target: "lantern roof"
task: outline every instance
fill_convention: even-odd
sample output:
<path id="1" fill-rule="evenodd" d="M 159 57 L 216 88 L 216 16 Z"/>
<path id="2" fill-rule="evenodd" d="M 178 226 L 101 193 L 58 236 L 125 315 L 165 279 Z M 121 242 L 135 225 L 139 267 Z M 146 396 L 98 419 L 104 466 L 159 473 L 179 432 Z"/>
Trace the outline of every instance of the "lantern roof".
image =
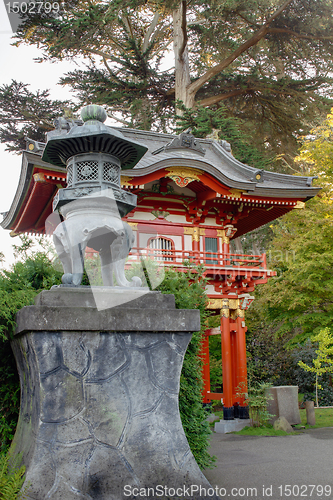
<path id="1" fill-rule="evenodd" d="M 105 111 L 101 106 L 93 105 L 88 105 L 81 110 L 82 123 L 76 121 L 56 120 L 56 129 L 47 134 L 48 138 L 42 156 L 42 160 L 56 166 L 65 168 L 68 159 L 78 154 L 87 153 L 104 153 L 109 154 L 119 159 L 123 169 L 128 169 L 133 168 L 146 152 L 148 147 L 135 141 L 125 137 L 120 130 L 113 129 L 104 125 L 107 115 Z"/>

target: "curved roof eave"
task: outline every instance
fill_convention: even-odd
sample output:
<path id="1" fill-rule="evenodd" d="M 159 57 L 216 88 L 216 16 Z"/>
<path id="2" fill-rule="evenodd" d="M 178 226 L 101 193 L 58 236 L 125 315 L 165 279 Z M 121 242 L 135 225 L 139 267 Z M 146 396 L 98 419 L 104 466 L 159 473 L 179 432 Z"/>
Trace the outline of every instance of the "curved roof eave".
<path id="1" fill-rule="evenodd" d="M 196 139 L 206 151 L 204 157 L 189 148 L 182 148 L 164 151 L 164 146 L 176 137 L 170 134 L 163 134 L 138 130 L 122 128 L 122 134 L 132 136 L 144 143 L 148 148 L 147 153 L 132 170 L 127 170 L 127 175 L 141 176 L 161 168 L 172 166 L 189 167 L 201 169 L 212 175 L 229 187 L 248 190 L 262 196 L 287 196 L 292 197 L 291 190 L 295 190 L 294 197 L 313 197 L 320 189 L 311 185 L 314 177 L 308 177 L 277 173 L 252 167 L 239 161 L 217 141 L 210 139 Z M 255 178 L 259 173 L 261 178 L 259 183 Z M 279 193 L 272 194 L 277 190 L 283 190 Z M 140 174 L 134 173 L 139 171 L 145 172 Z M 157 152 L 159 147 L 161 151 Z"/>
<path id="2" fill-rule="evenodd" d="M 9 229 L 16 217 L 21 207 L 30 185 L 34 168 L 37 167 L 52 171 L 64 172 L 65 168 L 61 169 L 42 161 L 40 154 L 24 151 L 22 154 L 22 160 L 20 177 L 15 195 L 9 210 L 0 224 L 5 229 Z"/>
<path id="3" fill-rule="evenodd" d="M 250 195 L 254 194 L 258 196 L 267 197 L 310 198 L 316 195 L 321 188 L 306 185 L 307 178 L 295 176 L 286 176 L 289 184 L 279 182 L 277 178 L 275 182 L 265 181 L 266 170 L 264 173 L 264 178 L 263 182 L 258 183 L 251 181 L 242 180 L 225 175 L 220 169 L 209 163 L 203 158 L 185 158 L 181 156 L 174 156 L 172 157 L 166 157 L 150 165 L 132 169 L 126 171 L 125 175 L 139 178 L 165 168 L 172 167 L 181 167 L 196 168 L 209 174 L 228 187 L 236 189 L 248 191 Z M 291 180 L 296 182 L 290 183 Z"/>

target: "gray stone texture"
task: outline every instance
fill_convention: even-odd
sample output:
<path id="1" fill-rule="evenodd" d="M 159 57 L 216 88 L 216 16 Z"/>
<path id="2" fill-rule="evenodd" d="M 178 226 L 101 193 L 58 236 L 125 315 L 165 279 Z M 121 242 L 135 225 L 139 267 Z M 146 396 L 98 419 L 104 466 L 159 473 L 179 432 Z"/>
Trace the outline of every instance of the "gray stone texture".
<path id="1" fill-rule="evenodd" d="M 268 401 L 268 412 L 273 416 L 270 420 L 272 424 L 277 418 L 281 417 L 285 417 L 289 424 L 293 425 L 302 423 L 301 421 L 298 403 L 298 386 L 276 386 L 271 388 L 267 391 L 272 399 Z"/>
<path id="2" fill-rule="evenodd" d="M 312 401 L 307 401 L 305 402 L 306 416 L 307 420 L 307 424 L 313 426 L 315 425 L 315 413 L 314 402 Z"/>
<path id="3" fill-rule="evenodd" d="M 215 432 L 225 434 L 223 433 L 236 432 L 241 430 L 246 426 L 250 426 L 252 420 L 248 419 L 241 419 L 235 418 L 237 419 L 229 420 L 225 420 L 221 419 L 219 422 L 215 422 L 214 429 Z"/>
<path id="4" fill-rule="evenodd" d="M 173 298 L 167 297 L 163 308 L 163 296 L 155 292 L 150 298 L 151 309 L 114 308 L 100 312 L 85 303 L 85 307 L 70 307 L 70 302 L 77 304 L 78 296 L 67 290 L 60 289 L 49 293 L 45 292 L 35 300 L 37 304 L 47 304 L 49 299 L 60 301 L 63 292 L 68 299 L 67 307 L 40 305 L 24 308 L 18 314 L 18 331 L 13 342 L 13 349 L 16 357 L 21 379 L 21 407 L 19 421 L 14 441 L 15 453 L 22 452 L 26 471 L 26 481 L 30 486 L 27 498 L 31 500 L 115 500 L 139 498 L 133 494 L 124 496 L 124 487 L 154 488 L 160 485 L 171 488 L 195 485 L 209 490 L 210 485 L 199 469 L 191 452 L 182 427 L 178 406 L 179 381 L 184 356 L 192 331 L 199 329 L 199 311 L 172 310 Z M 76 294 L 87 296 L 87 292 L 76 288 Z M 201 499 L 207 496 L 185 496 L 181 498 Z M 168 498 L 150 494 L 147 499 Z M 89 330 L 95 319 L 99 326 Z M 172 320 L 172 331 L 167 331 Z M 208 498 L 219 499 L 215 494 Z"/>
<path id="5" fill-rule="evenodd" d="M 279 418 L 274 421 L 273 428 L 276 430 L 282 430 L 282 431 L 290 433 L 294 431 L 293 430 L 290 424 L 285 417 L 281 416 Z"/>

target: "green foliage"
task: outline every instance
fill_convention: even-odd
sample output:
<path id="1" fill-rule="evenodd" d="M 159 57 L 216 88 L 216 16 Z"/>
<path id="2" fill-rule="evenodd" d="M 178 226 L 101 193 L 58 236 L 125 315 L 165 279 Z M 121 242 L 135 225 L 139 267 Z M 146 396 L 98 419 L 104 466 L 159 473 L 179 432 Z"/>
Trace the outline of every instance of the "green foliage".
<path id="1" fill-rule="evenodd" d="M 248 333 L 247 334 L 247 354 L 248 376 L 250 382 L 254 384 L 262 382 L 269 383 L 276 386 L 293 384 L 293 379 L 295 375 L 295 364 L 292 355 L 292 351 L 286 349 L 284 343 L 281 339 L 276 337 L 274 328 L 264 322 L 260 324 L 260 320 L 257 315 L 257 309 L 251 307 L 247 314 Z M 255 321 L 252 319 L 255 315 Z"/>
<path id="2" fill-rule="evenodd" d="M 316 357 L 312 358 L 312 366 L 305 363 L 301 360 L 297 364 L 307 372 L 315 373 L 316 377 L 316 406 L 319 407 L 318 398 L 318 389 L 322 389 L 321 383 L 320 385 L 317 379 L 321 376 L 326 373 L 333 373 L 333 337 L 329 329 L 325 328 L 326 329 L 321 330 L 317 335 L 313 337 L 313 341 L 318 343 L 318 349 L 315 350 Z"/>
<path id="3" fill-rule="evenodd" d="M 232 145 L 232 153 L 239 161 L 249 164 L 254 167 L 263 169 L 267 169 L 274 158 L 273 155 L 266 155 L 259 151 L 253 144 L 253 131 L 251 136 L 250 131 L 246 130 L 246 126 L 241 119 L 230 116 L 225 106 L 214 107 L 210 108 L 199 106 L 195 109 L 187 109 L 183 106 L 178 105 L 183 110 L 183 115 L 178 117 L 177 124 L 177 130 L 180 131 L 190 127 L 194 136 L 202 138 L 209 137 L 226 141 Z"/>
<path id="4" fill-rule="evenodd" d="M 287 342 L 290 348 L 317 334 L 323 328 L 331 326 L 333 319 L 333 302 L 332 298 L 333 282 L 333 249 L 331 244 L 333 236 L 333 217 L 332 204 L 329 197 L 324 194 L 319 198 L 307 202 L 305 210 L 296 210 L 279 220 L 274 228 L 275 237 L 272 242 L 272 255 L 271 266 L 276 269 L 278 276 L 256 290 L 256 300 L 251 314 L 260 318 L 277 336 L 281 338 L 283 343 Z"/>
<path id="5" fill-rule="evenodd" d="M 290 352 L 293 360 L 293 383 L 299 387 L 299 391 L 302 395 L 302 401 L 315 400 L 315 391 L 316 377 L 314 373 L 306 371 L 299 366 L 298 362 L 300 360 L 309 365 L 311 365 L 313 360 L 316 356 L 316 351 L 317 343 L 313 343 L 309 338 L 304 344 L 298 346 Z M 321 374 L 320 384 L 322 388 L 318 394 L 318 400 L 319 406 L 331 406 L 333 403 L 333 387 L 332 374 L 328 372 Z"/>
<path id="6" fill-rule="evenodd" d="M 277 277 L 270 279 L 266 285 L 259 285 L 255 291 L 256 299 L 247 314 L 247 323 L 249 330 L 247 336 L 247 349 L 249 353 L 249 371 L 254 379 L 269 382 L 275 385 L 297 384 L 306 399 L 313 399 L 315 390 L 315 374 L 301 370 L 297 363 L 300 359 L 309 367 L 316 356 L 313 340 L 324 328 L 331 328 L 333 320 L 333 302 L 332 298 L 333 282 L 332 266 L 333 262 L 333 253 L 332 240 L 333 236 L 332 171 L 332 161 L 330 154 L 332 147 L 332 115 L 330 114 L 320 127 L 313 130 L 313 135 L 304 142 L 297 160 L 301 168 L 308 176 L 312 173 L 321 175 L 318 184 L 325 186 L 317 197 L 307 202 L 304 210 L 294 210 L 269 226 L 273 236 L 267 248 L 268 266 L 277 272 Z M 333 404 L 332 375 L 326 372 L 321 379 L 323 388 L 318 395 L 319 404 Z"/>
<path id="7" fill-rule="evenodd" d="M 0 142 L 7 144 L 7 151 L 11 151 L 20 152 L 26 148 L 26 137 L 38 141 L 45 142 L 45 133 L 53 129 L 53 120 L 63 114 L 63 110 L 70 105 L 68 101 L 54 101 L 50 99 L 49 91 L 37 91 L 35 94 L 28 89 L 28 85 L 12 80 L 11 84 L 5 84 L 0 87 L 0 106 L 1 110 L 0 133 Z"/>
<path id="8" fill-rule="evenodd" d="M 321 124 L 311 131 L 311 136 L 305 139 L 302 144 L 299 155 L 294 159 L 298 164 L 302 166 L 303 170 L 309 171 L 313 174 L 320 175 L 321 182 L 331 183 L 333 172 L 333 108 L 326 118 Z"/>
<path id="9" fill-rule="evenodd" d="M 251 420 L 251 425 L 254 427 L 262 427 L 267 425 L 269 420 L 271 416 L 267 409 L 268 402 L 271 398 L 267 391 L 271 386 L 271 384 L 263 383 L 258 383 L 253 385 L 249 388 L 248 393 L 244 395 L 246 396 L 245 402 L 249 407 L 249 412 Z M 241 387 L 240 392 L 242 393 Z"/>
<path id="10" fill-rule="evenodd" d="M 2 453 L 0 456 L 0 500 L 24 500 L 27 489 L 28 488 L 24 488 L 24 491 L 20 492 L 24 482 L 25 467 L 19 465 L 21 460 L 20 455 L 16 455 L 15 459 L 12 455 Z"/>
<path id="11" fill-rule="evenodd" d="M 61 273 L 55 269 L 52 263 L 44 252 L 36 252 L 29 255 L 28 251 L 32 246 L 32 241 L 23 236 L 21 247 L 17 246 L 16 250 L 22 259 L 14 264 L 10 270 L 1 270 L 0 275 L 0 452 L 6 450 L 10 443 L 14 434 L 19 411 L 19 380 L 15 362 L 10 345 L 10 341 L 15 331 L 15 315 L 22 307 L 32 304 L 35 296 L 43 289 L 49 289 L 52 285 L 60 283 Z"/>
<path id="12" fill-rule="evenodd" d="M 76 60 L 83 58 L 85 65 L 64 75 L 60 83 L 71 86 L 80 105 L 92 102 L 105 105 L 110 116 L 127 126 L 164 131 L 170 130 L 175 124 L 175 103 L 181 93 L 176 72 L 189 73 L 189 86 L 184 79 L 184 104 L 189 108 L 211 108 L 216 114 L 221 103 L 225 105 L 227 116 L 240 119 L 241 131 L 252 138 L 248 152 L 239 144 L 233 147 L 239 156 L 250 158 L 256 165 L 278 154 L 282 164 L 292 169 L 290 160 L 296 153 L 298 136 L 307 134 L 328 110 L 331 104 L 332 89 L 330 75 L 333 69 L 332 48 L 332 0 L 305 1 L 297 0 L 282 3 L 278 0 L 262 0 L 247 2 L 240 0 L 207 1 L 197 0 L 186 3 L 186 24 L 182 23 L 175 36 L 173 23 L 177 10 L 184 2 L 152 0 L 95 1 L 83 0 L 70 0 L 61 4 L 61 13 L 43 11 L 38 14 L 27 14 L 17 33 L 16 45 L 23 43 L 37 46 L 41 51 L 40 61 Z M 176 35 L 181 37 L 185 34 L 184 59 L 175 52 L 179 66 L 170 61 L 168 70 L 162 65 L 163 59 L 170 58 L 170 49 Z M 7 125 L 2 138 L 10 145 L 17 144 L 17 132 L 15 122 L 25 110 L 23 105 Z M 6 100 L 0 97 L 0 109 L 5 110 Z"/>
<path id="13" fill-rule="evenodd" d="M 162 283 L 158 288 L 162 293 L 171 293 L 175 295 L 176 308 L 185 309 L 197 309 L 200 311 L 201 323 L 201 332 L 195 332 L 189 345 L 184 360 L 180 382 L 179 405 L 182 423 L 187 438 L 192 452 L 199 466 L 203 468 L 211 466 L 213 460 L 207 451 L 208 445 L 208 437 L 210 433 L 209 425 L 206 419 L 207 414 L 202 405 L 202 363 L 199 356 L 203 331 L 205 330 L 206 324 L 207 312 L 206 308 L 207 302 L 207 297 L 205 293 L 205 281 L 202 276 L 202 267 L 189 267 L 187 272 L 182 273 L 175 270 L 166 270 L 164 279 Z"/>

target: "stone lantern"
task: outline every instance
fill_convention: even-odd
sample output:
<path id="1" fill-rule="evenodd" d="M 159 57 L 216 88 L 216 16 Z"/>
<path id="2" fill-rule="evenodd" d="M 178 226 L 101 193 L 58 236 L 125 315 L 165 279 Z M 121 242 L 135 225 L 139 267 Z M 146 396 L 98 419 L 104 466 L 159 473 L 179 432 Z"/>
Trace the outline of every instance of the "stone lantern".
<path id="1" fill-rule="evenodd" d="M 43 155 L 43 160 L 56 166 L 67 166 L 67 187 L 58 191 L 53 203 L 54 212 L 58 210 L 65 220 L 56 229 L 53 234 L 55 247 L 64 269 L 63 285 L 74 286 L 80 285 L 83 275 L 85 250 L 87 245 L 100 254 L 103 285 L 113 286 L 113 272 L 119 287 L 141 287 L 141 280 L 136 276 L 128 283 L 124 273 L 125 261 L 130 251 L 133 240 L 132 230 L 128 224 L 120 219 L 137 206 L 137 196 L 120 188 L 120 177 L 121 169 L 132 168 L 146 152 L 147 148 L 134 141 L 129 141 L 118 131 L 110 129 L 103 124 L 107 116 L 104 108 L 91 104 L 82 109 L 81 114 L 83 125 L 68 122 L 64 120 L 57 120 L 57 129 L 48 134 L 48 139 Z"/>
<path id="2" fill-rule="evenodd" d="M 82 110 L 83 125 L 60 119 L 56 131 L 49 133 L 43 157 L 44 161 L 67 168 L 67 187 L 59 191 L 53 207 L 65 217 L 53 233 L 56 248 L 64 268 L 63 285 L 41 293 L 35 298 L 35 305 L 22 308 L 18 313 L 16 333 L 12 343 L 21 379 L 21 403 L 19 420 L 14 440 L 14 453 L 20 453 L 26 469 L 27 500 L 133 500 L 139 496 L 155 500 L 162 498 L 210 499 L 218 500 L 218 496 L 201 472 L 192 454 L 185 436 L 179 413 L 178 400 L 180 375 L 185 352 L 192 332 L 200 329 L 200 311 L 176 309 L 174 296 L 136 287 L 141 284 L 138 277 L 129 283 L 124 276 L 124 262 L 131 246 L 132 236 L 130 227 L 120 219 L 136 205 L 136 196 L 120 189 L 120 169 L 133 167 L 146 151 L 144 147 L 103 125 L 106 114 L 99 106 L 88 106 Z M 87 244 L 100 253 L 104 286 L 98 287 L 104 306 L 99 308 L 91 288 L 80 286 L 83 270 L 84 251 Z M 114 271 L 118 287 L 111 286 Z"/>

